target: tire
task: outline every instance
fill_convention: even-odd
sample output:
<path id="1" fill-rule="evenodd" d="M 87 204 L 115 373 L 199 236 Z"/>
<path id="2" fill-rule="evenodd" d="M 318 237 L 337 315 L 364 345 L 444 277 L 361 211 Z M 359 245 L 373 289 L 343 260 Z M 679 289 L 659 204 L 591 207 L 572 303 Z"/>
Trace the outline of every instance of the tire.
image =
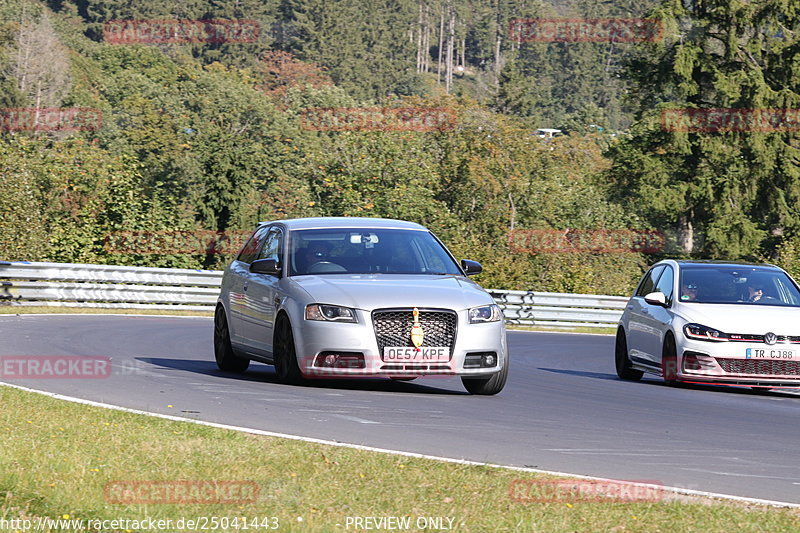
<path id="1" fill-rule="evenodd" d="M 666 385 L 674 385 L 678 384 L 677 377 L 677 354 L 674 337 L 670 334 L 667 334 L 665 338 L 662 353 L 662 359 L 661 363 L 662 371 L 662 376 Z"/>
<path id="2" fill-rule="evenodd" d="M 488 377 L 475 378 L 462 376 L 462 384 L 469 393 L 475 395 L 494 395 L 500 392 L 504 387 L 507 380 L 509 364 L 508 356 L 502 370 Z"/>
<path id="3" fill-rule="evenodd" d="M 231 346 L 229 330 L 225 310 L 220 304 L 215 311 L 214 330 L 214 347 L 215 357 L 217 365 L 220 370 L 242 373 L 246 371 L 250 363 L 249 359 L 240 358 L 235 355 Z"/>
<path id="4" fill-rule="evenodd" d="M 299 384 L 304 380 L 297 361 L 296 352 L 291 325 L 286 315 L 281 314 L 277 321 L 273 346 L 274 350 L 274 366 L 277 378 L 281 383 L 288 384 Z"/>
<path id="5" fill-rule="evenodd" d="M 628 356 L 627 343 L 624 331 L 621 326 L 617 331 L 615 347 L 615 364 L 618 377 L 624 380 L 637 381 L 641 379 L 643 375 L 642 371 L 631 368 L 631 363 Z"/>

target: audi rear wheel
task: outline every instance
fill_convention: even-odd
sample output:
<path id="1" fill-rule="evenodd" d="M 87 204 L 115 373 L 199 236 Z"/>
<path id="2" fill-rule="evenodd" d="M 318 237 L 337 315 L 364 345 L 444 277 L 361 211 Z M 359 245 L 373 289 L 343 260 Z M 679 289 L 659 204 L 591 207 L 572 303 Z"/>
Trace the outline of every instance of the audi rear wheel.
<path id="1" fill-rule="evenodd" d="M 250 363 L 248 359 L 241 358 L 236 356 L 233 351 L 230 340 L 230 335 L 224 308 L 220 304 L 215 311 L 214 332 L 214 343 L 215 359 L 218 367 L 222 370 L 242 373 L 246 371 Z"/>

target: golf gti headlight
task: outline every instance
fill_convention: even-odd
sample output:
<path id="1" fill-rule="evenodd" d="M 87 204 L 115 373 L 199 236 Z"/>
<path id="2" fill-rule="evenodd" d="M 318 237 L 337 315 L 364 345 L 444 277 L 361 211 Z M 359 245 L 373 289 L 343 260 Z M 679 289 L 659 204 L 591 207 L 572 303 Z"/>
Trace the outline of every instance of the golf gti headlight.
<path id="1" fill-rule="evenodd" d="M 502 312 L 498 305 L 494 304 L 478 307 L 469 309 L 469 322 L 472 324 L 479 323 L 494 322 L 502 320 L 503 316 Z"/>
<path id="2" fill-rule="evenodd" d="M 685 336 L 690 339 L 697 340 L 715 342 L 729 341 L 729 338 L 727 334 L 718 330 L 696 323 L 685 324 L 683 328 Z"/>
<path id="3" fill-rule="evenodd" d="M 305 320 L 342 322 L 357 323 L 355 311 L 351 308 L 339 306 L 323 304 L 308 304 L 305 309 Z"/>

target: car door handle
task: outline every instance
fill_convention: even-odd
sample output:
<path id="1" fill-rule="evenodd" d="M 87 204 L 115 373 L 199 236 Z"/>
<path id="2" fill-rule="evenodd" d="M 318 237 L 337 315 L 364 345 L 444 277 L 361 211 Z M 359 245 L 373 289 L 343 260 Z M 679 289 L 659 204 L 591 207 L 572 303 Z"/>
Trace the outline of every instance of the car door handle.
<path id="1" fill-rule="evenodd" d="M 644 308 L 643 310 L 642 308 L 642 313 L 647 314 L 649 313 L 648 309 Z"/>
<path id="2" fill-rule="evenodd" d="M 243 290 L 246 291 L 248 290 L 248 284 L 246 281 L 243 286 Z"/>

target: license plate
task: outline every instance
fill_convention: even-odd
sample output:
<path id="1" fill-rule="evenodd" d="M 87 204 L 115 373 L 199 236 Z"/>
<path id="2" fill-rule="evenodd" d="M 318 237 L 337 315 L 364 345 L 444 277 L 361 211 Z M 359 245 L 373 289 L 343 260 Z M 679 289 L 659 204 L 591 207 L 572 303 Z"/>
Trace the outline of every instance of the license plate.
<path id="1" fill-rule="evenodd" d="M 752 359 L 783 360 L 793 360 L 797 359 L 797 353 L 794 349 L 778 348 L 747 348 L 745 351 L 745 359 Z"/>
<path id="2" fill-rule="evenodd" d="M 449 361 L 449 347 L 422 347 L 418 348 L 410 347 L 384 347 L 383 361 L 393 361 L 404 362 L 408 361 L 421 362 L 434 362 Z"/>

